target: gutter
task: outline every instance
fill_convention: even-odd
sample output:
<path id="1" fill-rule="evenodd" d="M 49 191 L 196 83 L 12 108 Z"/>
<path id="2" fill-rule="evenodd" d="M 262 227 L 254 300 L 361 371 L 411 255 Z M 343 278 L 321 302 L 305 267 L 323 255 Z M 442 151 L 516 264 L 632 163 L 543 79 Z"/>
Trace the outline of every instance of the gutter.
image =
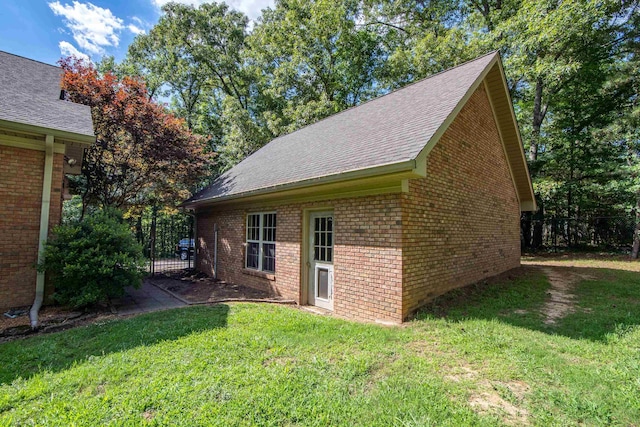
<path id="1" fill-rule="evenodd" d="M 41 208 L 40 219 L 39 245 L 38 258 L 38 264 L 42 263 L 44 259 L 44 244 L 48 237 L 49 225 L 49 216 L 51 200 L 51 192 L 54 156 L 54 135 L 47 134 L 45 140 L 45 157 Z M 45 273 L 38 270 L 37 274 L 35 299 L 30 311 L 30 319 L 32 329 L 37 329 L 39 321 L 38 316 L 44 297 Z"/>
<path id="2" fill-rule="evenodd" d="M 313 178 L 276 185 L 252 190 L 237 194 L 198 200 L 188 200 L 179 205 L 180 207 L 193 209 L 199 206 L 213 204 L 224 201 L 238 199 L 279 192 L 287 190 L 292 190 L 324 184 L 329 184 L 358 179 L 367 178 L 394 173 L 411 172 L 416 174 L 416 176 L 422 176 L 417 169 L 416 160 L 411 159 L 402 162 L 386 164 L 374 167 L 370 167 Z"/>
<path id="3" fill-rule="evenodd" d="M 95 143 L 96 139 L 95 135 L 82 134 L 56 129 L 52 129 L 40 126 L 0 119 L 0 126 L 10 129 L 27 132 L 33 132 L 57 137 L 59 139 L 67 139 L 75 142 L 89 144 Z"/>

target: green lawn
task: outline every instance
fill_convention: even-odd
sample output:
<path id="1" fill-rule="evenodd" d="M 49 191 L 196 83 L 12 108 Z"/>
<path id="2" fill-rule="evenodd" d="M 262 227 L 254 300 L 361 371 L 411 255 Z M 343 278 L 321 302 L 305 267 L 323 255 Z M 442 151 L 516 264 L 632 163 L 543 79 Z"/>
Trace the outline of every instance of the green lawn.
<path id="1" fill-rule="evenodd" d="M 163 312 L 0 344 L 0 425 L 223 425 L 409 426 L 530 424 L 535 425 L 638 425 L 640 415 L 640 273 L 588 268 L 592 278 L 576 284 L 576 309 L 554 325 L 545 325 L 540 313 L 550 284 L 538 268 L 528 266 L 524 275 L 505 282 L 449 294 L 402 328 L 355 323 L 316 315 L 291 307 L 245 304 L 194 307 Z"/>

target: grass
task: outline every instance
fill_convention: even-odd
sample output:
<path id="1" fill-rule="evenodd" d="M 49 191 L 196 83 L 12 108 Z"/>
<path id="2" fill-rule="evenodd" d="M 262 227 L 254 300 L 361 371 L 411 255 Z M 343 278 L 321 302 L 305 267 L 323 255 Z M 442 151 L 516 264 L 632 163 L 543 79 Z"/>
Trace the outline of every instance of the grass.
<path id="1" fill-rule="evenodd" d="M 552 266 L 586 268 L 611 269 L 640 272 L 640 260 L 630 260 L 629 255 L 602 253 L 578 253 L 566 252 L 568 253 L 549 254 L 537 255 L 538 256 L 529 255 L 522 258 L 523 265 Z"/>
<path id="2" fill-rule="evenodd" d="M 204 306 L 173 310 L 0 344 L 0 425 L 273 425 L 331 425 L 396 426 L 533 424 L 538 425 L 639 425 L 640 407 L 640 273 L 590 268 L 590 279 L 578 282 L 574 290 L 577 309 L 553 325 L 544 324 L 540 309 L 546 301 L 549 282 L 537 267 L 526 267 L 525 273 L 506 281 L 447 294 L 403 327 L 385 327 L 318 316 L 291 307 L 247 304 Z"/>

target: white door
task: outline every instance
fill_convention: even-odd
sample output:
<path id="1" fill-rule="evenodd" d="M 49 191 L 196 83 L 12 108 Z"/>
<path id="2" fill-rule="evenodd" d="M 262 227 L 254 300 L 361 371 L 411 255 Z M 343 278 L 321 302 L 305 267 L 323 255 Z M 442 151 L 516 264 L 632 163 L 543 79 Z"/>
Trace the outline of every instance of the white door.
<path id="1" fill-rule="evenodd" d="M 309 304 L 333 311 L 333 259 L 334 255 L 333 246 L 334 239 L 333 232 L 333 213 L 329 212 L 310 213 L 309 258 Z"/>

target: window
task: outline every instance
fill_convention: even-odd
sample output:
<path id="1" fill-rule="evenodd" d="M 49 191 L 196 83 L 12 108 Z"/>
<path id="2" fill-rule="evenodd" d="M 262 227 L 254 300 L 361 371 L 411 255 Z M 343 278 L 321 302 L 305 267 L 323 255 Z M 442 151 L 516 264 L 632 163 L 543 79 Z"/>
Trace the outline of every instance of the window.
<path id="1" fill-rule="evenodd" d="M 246 240 L 246 268 L 269 272 L 275 272 L 275 253 L 276 231 L 276 213 L 256 213 L 247 215 Z"/>

